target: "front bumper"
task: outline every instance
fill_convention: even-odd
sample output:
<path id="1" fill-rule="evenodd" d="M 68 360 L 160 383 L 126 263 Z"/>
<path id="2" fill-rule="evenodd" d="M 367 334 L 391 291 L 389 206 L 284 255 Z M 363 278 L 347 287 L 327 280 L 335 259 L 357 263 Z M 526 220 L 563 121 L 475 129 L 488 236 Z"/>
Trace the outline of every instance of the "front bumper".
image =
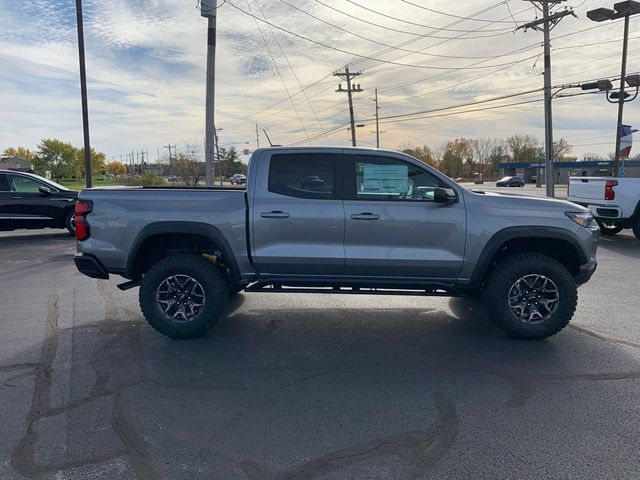
<path id="1" fill-rule="evenodd" d="M 593 260 L 587 263 L 580 266 L 580 273 L 576 276 L 574 278 L 577 284 L 580 285 L 588 282 L 594 273 L 597 267 L 597 262 L 594 258 Z"/>
<path id="2" fill-rule="evenodd" d="M 74 256 L 74 262 L 78 270 L 85 275 L 92 278 L 103 279 L 109 279 L 109 273 L 101 262 L 93 255 L 84 253 L 76 253 Z"/>

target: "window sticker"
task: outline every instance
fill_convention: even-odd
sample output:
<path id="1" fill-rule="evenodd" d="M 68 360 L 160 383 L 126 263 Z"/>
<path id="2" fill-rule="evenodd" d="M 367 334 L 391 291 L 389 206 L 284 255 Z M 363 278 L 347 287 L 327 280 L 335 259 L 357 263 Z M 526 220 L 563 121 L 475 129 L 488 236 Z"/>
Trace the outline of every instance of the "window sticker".
<path id="1" fill-rule="evenodd" d="M 359 186 L 359 193 L 399 194 L 408 192 L 408 166 L 405 164 L 396 164 L 388 165 L 372 164 L 364 163 L 362 182 Z"/>

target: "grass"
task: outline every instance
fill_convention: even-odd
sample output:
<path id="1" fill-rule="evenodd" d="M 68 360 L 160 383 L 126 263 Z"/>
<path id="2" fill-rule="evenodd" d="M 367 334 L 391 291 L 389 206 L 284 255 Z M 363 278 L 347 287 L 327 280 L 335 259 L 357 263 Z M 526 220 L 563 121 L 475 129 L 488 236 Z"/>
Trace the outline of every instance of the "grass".
<path id="1" fill-rule="evenodd" d="M 80 190 L 87 187 L 84 178 L 79 179 L 70 179 L 54 180 L 58 183 L 72 190 Z M 93 177 L 93 187 L 108 186 L 123 186 L 123 181 L 117 178 L 113 178 Z"/>

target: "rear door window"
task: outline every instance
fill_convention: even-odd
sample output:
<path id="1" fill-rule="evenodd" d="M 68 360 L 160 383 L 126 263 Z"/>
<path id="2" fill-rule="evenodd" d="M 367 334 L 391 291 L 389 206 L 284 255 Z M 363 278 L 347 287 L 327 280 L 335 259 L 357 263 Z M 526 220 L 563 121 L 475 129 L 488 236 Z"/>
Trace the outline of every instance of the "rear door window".
<path id="1" fill-rule="evenodd" d="M 320 154 L 307 153 L 303 154 L 291 154 L 275 155 L 270 158 L 268 188 L 270 192 L 292 197 L 314 199 L 336 199 L 336 183 L 336 154 Z"/>

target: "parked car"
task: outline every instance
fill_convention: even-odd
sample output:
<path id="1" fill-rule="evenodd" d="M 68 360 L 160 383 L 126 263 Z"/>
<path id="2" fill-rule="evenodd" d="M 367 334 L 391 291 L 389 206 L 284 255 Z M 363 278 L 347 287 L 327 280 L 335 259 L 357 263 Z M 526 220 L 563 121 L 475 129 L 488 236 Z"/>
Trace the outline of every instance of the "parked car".
<path id="1" fill-rule="evenodd" d="M 75 233 L 74 220 L 74 206 L 78 193 L 54 182 L 34 174 L 7 170 L 0 170 L 0 230 L 55 228 L 67 228 L 71 233 Z"/>
<path id="2" fill-rule="evenodd" d="M 640 240 L 640 178 L 610 177 L 570 177 L 568 191 L 568 200 L 586 207 L 590 209 L 599 225 L 602 233 L 606 235 L 615 235 L 624 229 L 631 228 L 636 238 Z"/>
<path id="3" fill-rule="evenodd" d="M 524 187 L 525 183 L 522 177 L 516 176 L 507 176 L 496 182 L 496 187 Z"/>
<path id="4" fill-rule="evenodd" d="M 231 176 L 230 181 L 232 185 L 236 184 L 237 185 L 246 184 L 246 176 L 243 174 L 233 174 L 235 175 Z"/>
<path id="5" fill-rule="evenodd" d="M 223 315 L 230 295 L 241 290 L 268 293 L 306 293 L 482 296 L 487 313 L 499 327 L 515 338 L 541 339 L 557 333 L 569 323 L 577 304 L 577 286 L 589 280 L 596 267 L 596 252 L 599 229 L 588 209 L 567 201 L 471 192 L 416 158 L 393 151 L 329 147 L 257 149 L 250 158 L 248 191 L 189 189 L 93 189 L 81 191 L 76 211 L 78 251 L 74 258 L 78 270 L 91 277 L 107 279 L 111 273 L 130 279 L 120 289 L 140 286 L 139 299 L 144 318 L 158 331 L 175 339 L 201 336 Z"/>

